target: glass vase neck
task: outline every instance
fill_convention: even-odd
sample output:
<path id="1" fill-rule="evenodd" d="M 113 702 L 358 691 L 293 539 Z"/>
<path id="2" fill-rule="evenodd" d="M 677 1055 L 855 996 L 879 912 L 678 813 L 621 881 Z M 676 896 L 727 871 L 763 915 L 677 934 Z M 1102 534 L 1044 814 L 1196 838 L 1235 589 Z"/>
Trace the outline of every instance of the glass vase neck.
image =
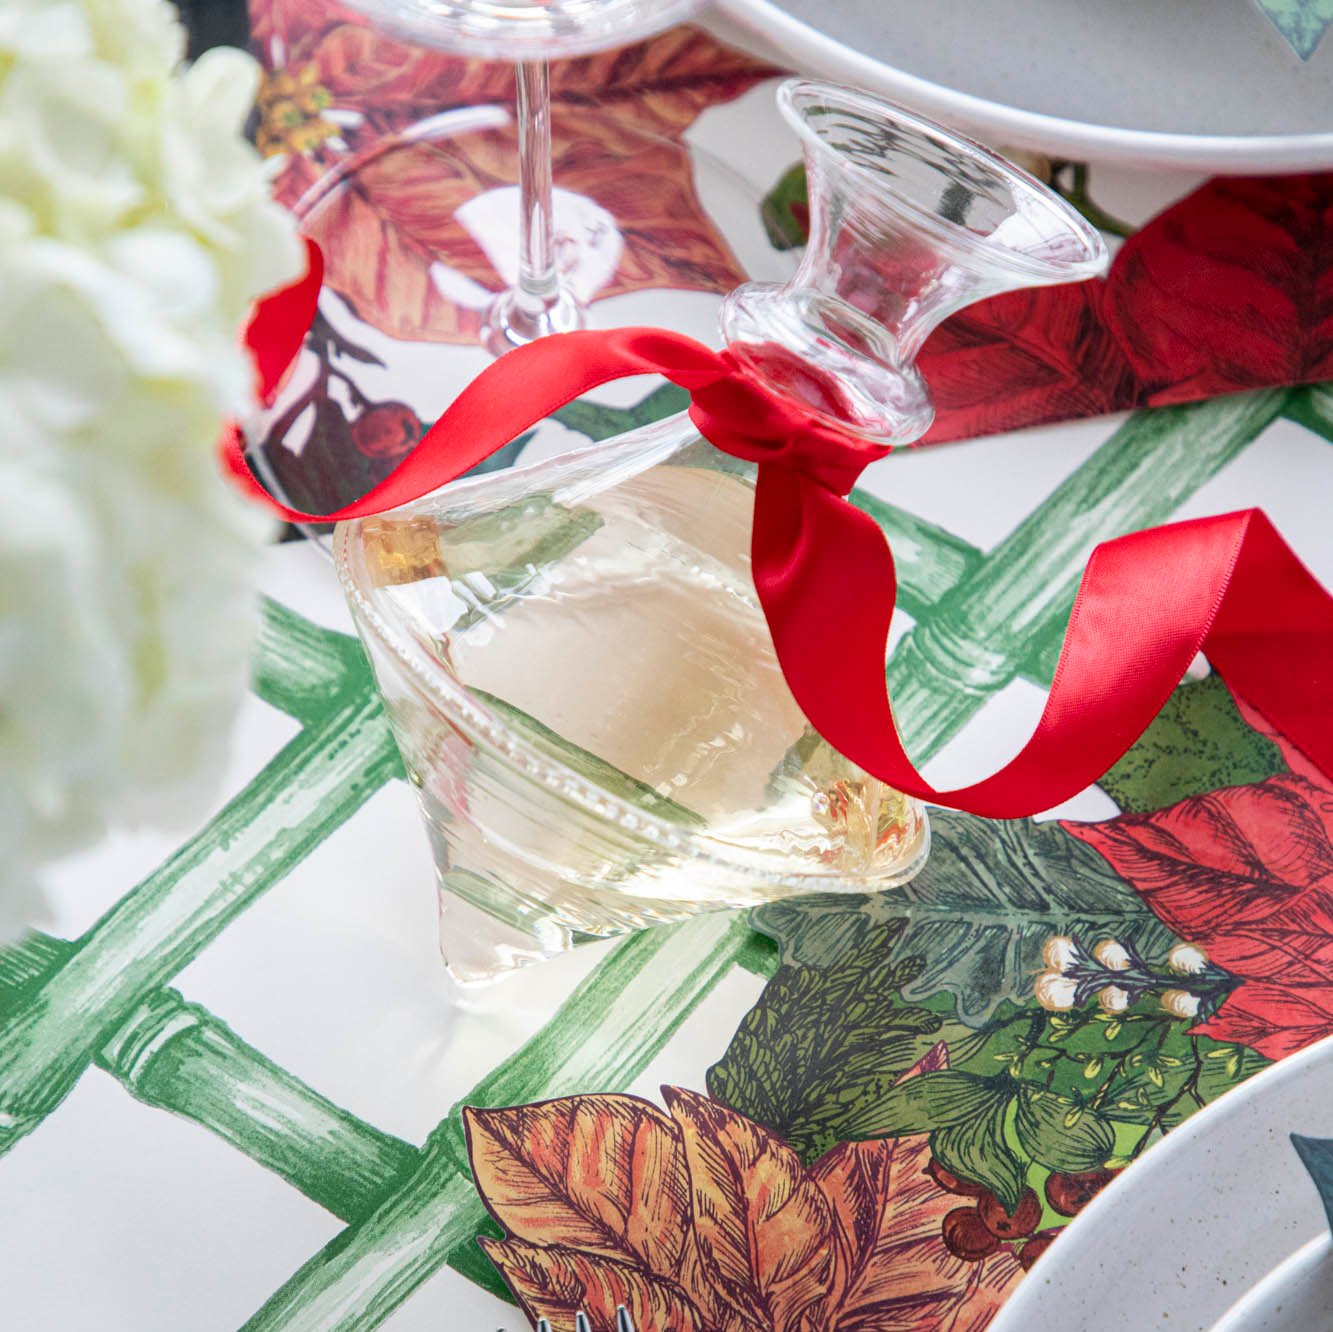
<path id="1" fill-rule="evenodd" d="M 737 289 L 723 305 L 722 331 L 735 356 L 763 376 L 781 347 L 786 363 L 805 363 L 807 375 L 787 374 L 777 386 L 867 436 L 899 444 L 921 437 L 934 417 L 929 392 L 914 364 L 932 329 L 962 307 L 1008 290 L 1083 280 L 1104 270 L 1107 256 L 1101 236 L 1059 195 L 980 145 L 881 99 L 820 83 L 791 79 L 779 89 L 779 108 L 803 141 L 811 234 L 797 274 L 783 286 L 752 284 Z M 801 386 L 825 385 L 814 397 Z"/>

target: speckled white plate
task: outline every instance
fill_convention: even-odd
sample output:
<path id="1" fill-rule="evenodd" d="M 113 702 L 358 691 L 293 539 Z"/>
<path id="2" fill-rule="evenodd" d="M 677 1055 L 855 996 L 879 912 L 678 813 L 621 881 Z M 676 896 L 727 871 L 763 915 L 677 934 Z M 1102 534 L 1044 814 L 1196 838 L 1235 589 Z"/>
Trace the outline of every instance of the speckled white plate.
<path id="1" fill-rule="evenodd" d="M 1078 1332 L 1328 1332 L 1333 1265 L 1329 1258 L 1328 1225 L 1316 1189 L 1290 1143 L 1290 1133 L 1333 1138 L 1333 1037 L 1268 1068 L 1176 1129 L 1121 1175 L 1074 1220 L 1005 1305 L 988 1332 L 1027 1332 L 1046 1327 Z M 1295 1308 L 1307 1322 L 1284 1322 Z M 1313 1323 L 1309 1311 L 1324 1310 Z"/>
<path id="2" fill-rule="evenodd" d="M 1333 34 L 1303 63 L 1252 0 L 930 0 L 720 0 L 721 8 L 746 31 L 746 42 L 812 73 L 868 88 L 931 115 L 963 125 L 998 145 L 1027 147 L 1063 156 L 1226 173 L 1269 173 L 1333 167 Z"/>
<path id="3" fill-rule="evenodd" d="M 1333 1236 L 1325 1233 L 1304 1246 L 1243 1297 L 1215 1326 L 1212 1332 L 1320 1332 L 1333 1327 Z"/>

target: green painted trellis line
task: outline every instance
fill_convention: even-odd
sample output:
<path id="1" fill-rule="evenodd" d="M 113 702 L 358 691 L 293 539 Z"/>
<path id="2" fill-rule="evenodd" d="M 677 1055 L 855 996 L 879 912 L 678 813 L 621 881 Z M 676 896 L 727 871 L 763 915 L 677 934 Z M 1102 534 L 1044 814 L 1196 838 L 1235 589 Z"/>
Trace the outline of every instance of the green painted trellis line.
<path id="1" fill-rule="evenodd" d="M 1018 630 L 1006 626 L 1013 671 L 990 670 L 986 684 L 964 692 L 955 704 L 956 687 L 928 658 L 923 664 L 935 686 L 917 690 L 917 702 L 927 713 L 912 735 L 918 754 L 932 755 L 1018 668 L 1018 658 L 1034 658 L 1033 636 L 1061 632 L 1060 597 L 1065 617 L 1079 571 L 1090 547 L 1106 536 L 1158 522 L 1256 438 L 1284 407 L 1287 391 L 1276 390 L 1133 416 L 1015 531 L 1014 535 L 957 585 L 955 615 L 960 622 L 979 621 L 987 633 L 990 611 L 971 599 L 1007 589 L 1005 580 L 985 576 L 997 557 L 1023 556 L 1031 569 L 1028 593 L 1040 610 Z M 456 1116 L 451 1113 L 430 1136 L 417 1174 L 370 1216 L 350 1226 L 311 1259 L 245 1324 L 245 1332 L 345 1332 L 374 1328 L 478 1231 L 485 1214 L 470 1181 Z M 527 1063 L 520 1051 L 464 1100 L 473 1105 L 519 1104 L 562 1094 L 562 1090 L 622 1090 L 625 1084 L 609 1076 L 570 1078 L 568 1064 Z M 652 1010 L 630 1008 L 628 986 L 611 1012 L 594 1008 L 587 1014 L 599 1038 L 623 1041 L 622 1010 L 660 1028 L 659 1048 L 688 1012 L 664 1001 Z M 743 930 L 728 930 L 711 940 L 705 964 L 714 981 L 735 964 L 745 936 Z M 587 1031 L 561 1014 L 539 1036 L 557 1050 L 588 1050 Z M 715 919 L 707 916 L 670 930 L 648 931 L 649 935 L 700 931 Z M 682 996 L 693 1006 L 711 987 L 711 982 Z M 1044 541 L 1036 538 L 1054 522 L 1063 526 Z M 635 1066 L 648 1047 L 634 1041 Z M 915 650 L 905 638 L 894 658 Z"/>
<path id="2" fill-rule="evenodd" d="M 416 1166 L 417 1148 L 369 1126 L 327 1100 L 243 1042 L 224 1022 L 170 988 L 150 991 L 94 1058 L 96 1065 L 113 1075 L 139 1100 L 199 1123 L 283 1178 L 339 1218 L 349 1221 L 369 1211 L 382 1195 Z M 70 956 L 72 945 L 33 934 L 0 957 L 0 996 Z"/>
<path id="3" fill-rule="evenodd" d="M 331 635 L 306 625 L 296 617 L 288 617 L 285 624 L 276 627 L 270 615 L 270 629 L 279 628 L 283 631 L 266 634 L 265 651 L 260 654 L 260 668 L 257 688 L 279 706 L 284 706 L 295 715 L 307 720 L 316 714 L 321 707 L 327 707 L 331 691 L 335 692 L 339 682 L 345 682 L 347 671 L 364 671 L 353 643 L 340 635 Z M 887 507 L 868 500 L 867 507 L 878 508 L 881 519 L 891 528 L 894 541 L 904 565 L 904 605 L 921 619 L 926 606 L 965 576 L 976 571 L 981 557 L 960 542 L 930 529 L 909 516 L 899 514 Z M 295 1080 L 267 1065 L 268 1075 L 278 1074 L 288 1092 L 296 1088 L 301 1090 L 301 1097 L 308 1101 L 312 1098 L 327 1113 L 335 1114 L 344 1130 L 347 1141 L 355 1145 L 355 1153 L 364 1153 L 371 1168 L 364 1175 L 365 1187 L 358 1200 L 335 1207 L 336 1211 L 345 1216 L 367 1202 L 378 1186 L 377 1179 L 388 1188 L 407 1166 L 407 1158 L 402 1152 L 415 1152 L 406 1145 L 390 1139 L 331 1106 Z M 167 1074 L 168 1060 L 163 1065 L 150 1068 L 130 1059 L 128 1068 L 121 1066 L 138 1048 L 123 1030 L 118 1036 L 113 1030 L 109 1055 L 110 1066 L 128 1079 L 132 1068 L 141 1079 L 141 1088 L 151 1085 L 157 1089 L 158 1098 L 154 1102 L 190 1115 L 200 1122 L 208 1123 L 208 1116 L 221 1116 L 225 1119 L 227 1105 L 240 1114 L 234 1103 L 217 1094 L 218 1090 L 191 1084 L 194 1100 L 177 1095 L 181 1090 Z M 230 1039 L 223 1050 L 201 1037 L 198 1050 L 192 1050 L 190 1060 L 178 1061 L 178 1078 L 185 1069 L 207 1076 L 210 1071 L 227 1074 L 221 1081 L 231 1080 L 233 1086 L 245 1087 L 245 1076 L 264 1072 L 265 1061 L 228 1032 Z M 524 1060 L 510 1062 L 467 1099 L 476 1103 L 498 1104 L 533 1098 L 541 1094 L 540 1077 L 542 1062 L 531 1057 L 538 1053 L 535 1049 L 524 1052 Z M 1217 419 L 1205 418 L 1203 424 L 1207 430 L 1219 429 L 1224 437 L 1221 441 L 1223 446 L 1210 463 L 1206 460 L 1202 472 L 1193 482 L 1186 482 L 1181 494 L 1187 493 L 1232 456 L 1235 450 L 1247 442 L 1247 430 L 1237 427 L 1246 415 L 1223 411 Z M 253 1138 L 246 1139 L 243 1116 L 239 1124 L 209 1123 L 210 1127 L 280 1171 L 313 1196 L 318 1196 L 320 1190 L 306 1178 L 309 1172 L 284 1170 L 274 1153 L 280 1150 L 282 1143 L 271 1144 L 270 1159 L 266 1159 L 265 1151 L 257 1149 Z M 667 1019 L 678 1022 L 709 987 L 705 986 L 692 995 L 676 995 L 667 1007 Z M 144 1022 L 151 1026 L 152 1021 L 163 1018 L 162 1000 L 149 995 L 140 1006 Z M 742 944 L 733 939 L 722 942 L 715 961 L 728 967 Z M 581 1030 L 577 1024 L 571 1028 L 562 1020 L 552 1024 L 550 1050 L 558 1054 L 565 1040 L 553 1038 L 558 1031 Z M 26 990 L 36 987 L 45 968 L 55 961 L 52 953 L 24 981 Z M 654 1020 L 648 1019 L 647 1042 L 643 1046 L 645 1063 L 665 1037 L 655 1041 L 652 1030 Z M 284 652 L 295 657 L 299 670 L 286 672 L 286 683 L 280 689 L 282 672 L 280 658 Z M 596 1003 L 611 1002 L 616 992 L 615 985 L 606 985 L 598 996 Z M 1256 434 L 1266 423 L 1260 413 L 1250 413 L 1249 425 Z M 642 940 L 652 940 L 655 945 L 671 935 L 671 931 L 653 931 Z M 309 649 L 317 643 L 325 649 L 334 648 L 318 661 L 312 658 Z M 285 1152 L 283 1159 L 288 1165 L 301 1159 L 303 1152 Z M 74 954 L 85 946 L 85 941 L 78 944 L 57 946 Z M 647 945 L 639 939 L 627 940 L 620 948 L 628 950 L 630 944 Z M 607 982 L 612 980 L 615 969 L 610 961 L 603 969 L 608 971 Z M 909 553 L 914 543 L 923 557 L 913 560 Z M 397 1144 L 386 1149 L 377 1161 L 376 1156 L 385 1143 Z M 547 1071 L 553 1073 L 558 1067 L 559 1060 L 547 1066 Z M 1244 399 L 1227 400 L 1234 406 L 1244 405 Z M 212 1018 L 213 1027 L 226 1031 L 225 1027 Z M 190 1009 L 192 1013 L 207 1018 L 201 1009 Z M 1132 513 L 1120 526 L 1132 525 Z M 304 688 L 293 688 L 293 681 L 304 682 Z M 621 1015 L 627 1010 L 619 1004 L 613 1004 Z M 1117 442 L 1118 435 L 1109 442 L 1103 452 Z M 637 1010 L 641 1013 L 650 1013 L 654 1010 L 650 1007 Z M 1150 517 L 1139 521 L 1139 525 L 1157 519 Z M 195 941 L 190 954 L 203 944 Z M 604 1085 L 595 1080 L 582 1086 Z M 610 1075 L 611 1069 L 601 1069 L 602 1074 Z M 590 1012 L 610 1011 L 594 1007 Z M 96 935 L 104 922 L 89 935 Z M 261 1063 L 251 1064 L 250 1055 Z M 282 872 L 290 868 L 290 864 L 283 864 Z M 310 1114 L 310 1108 L 308 1104 L 303 1113 Z M 1192 414 L 1184 420 L 1197 420 Z M 910 601 L 918 601 L 920 606 L 911 605 Z M 205 934 L 205 939 L 212 937 L 211 932 Z M 372 1325 L 358 1322 L 350 1325 Z M 1143 414 L 1149 418 L 1159 414 Z M 634 999 L 642 997 L 634 991 Z M 1272 404 L 1264 404 L 1264 411 Z M 470 1241 L 470 1233 L 463 1238 Z M 1203 404 L 1208 407 L 1221 404 Z M 285 697 L 279 697 L 285 688 Z M 176 997 L 175 1003 L 184 1003 Z M 210 1036 L 217 1037 L 214 1029 Z M 243 800 L 247 792 L 237 799 Z"/>
<path id="4" fill-rule="evenodd" d="M 402 769 L 364 658 L 354 655 L 355 641 L 309 628 L 289 635 L 279 651 L 288 653 L 292 693 L 270 699 L 301 717 L 323 709 L 207 826 L 115 905 L 51 967 L 11 996 L 0 1019 L 0 1152 L 7 1151 L 57 1107 L 89 1064 L 148 994 L 176 974 L 231 921 Z M 261 693 L 277 684 L 276 656 L 268 656 L 274 672 L 256 679 Z M 270 615 L 264 645 L 271 646 L 276 623 Z"/>

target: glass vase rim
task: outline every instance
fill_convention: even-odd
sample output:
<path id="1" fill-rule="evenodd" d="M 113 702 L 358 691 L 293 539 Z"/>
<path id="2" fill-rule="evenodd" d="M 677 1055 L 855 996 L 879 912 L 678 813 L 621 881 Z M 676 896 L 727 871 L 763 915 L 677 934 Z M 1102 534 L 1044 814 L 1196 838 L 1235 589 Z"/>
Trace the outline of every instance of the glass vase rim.
<path id="1" fill-rule="evenodd" d="M 339 521 L 333 535 L 333 563 L 345 597 L 355 606 L 357 627 L 370 630 L 417 687 L 443 709 L 450 721 L 533 784 L 559 794 L 592 817 L 609 821 L 658 848 L 798 891 L 861 893 L 897 886 L 915 876 L 929 852 L 930 828 L 926 805 L 918 800 L 922 824 L 922 844 L 914 859 L 883 875 L 780 871 L 764 854 L 708 837 L 643 809 L 540 749 L 446 669 L 411 635 L 390 624 L 355 580 L 347 547 L 361 520 Z M 538 470 L 547 462 L 574 462 L 618 445 L 640 448 L 639 440 L 618 437 L 508 470 L 509 475 Z M 487 474 L 460 480 L 387 516 L 484 486 L 492 478 Z M 666 427 L 688 425 L 690 435 L 698 434 L 684 411 L 653 424 L 666 437 Z M 657 453 L 669 439 L 659 439 Z"/>
<path id="2" fill-rule="evenodd" d="M 1004 270 L 1028 280 L 1028 285 L 1052 285 L 1095 277 L 1104 271 L 1110 256 L 1102 233 L 1065 199 L 1011 160 L 953 127 L 942 124 L 886 98 L 844 85 L 798 76 L 785 79 L 775 94 L 779 111 L 807 148 L 836 155 L 841 166 L 894 211 L 907 214 L 914 225 L 948 244 L 984 258 L 991 268 Z M 920 205 L 906 191 L 896 190 L 888 177 L 855 160 L 822 133 L 805 112 L 816 104 L 836 107 L 883 120 L 917 138 L 944 145 L 1004 184 L 1015 196 L 1034 200 L 1050 215 L 1060 219 L 1069 235 L 1081 243 L 1082 258 L 1046 258 L 995 242 Z"/>

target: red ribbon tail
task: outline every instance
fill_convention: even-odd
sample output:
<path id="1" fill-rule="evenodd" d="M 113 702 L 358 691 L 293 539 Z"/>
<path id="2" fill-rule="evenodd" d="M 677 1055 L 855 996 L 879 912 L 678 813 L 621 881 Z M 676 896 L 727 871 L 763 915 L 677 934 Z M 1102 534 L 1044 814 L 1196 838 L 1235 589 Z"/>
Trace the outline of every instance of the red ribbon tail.
<path id="1" fill-rule="evenodd" d="M 1263 716 L 1329 778 L 1333 780 L 1333 599 L 1285 542 L 1264 513 L 1248 511 L 1242 546 L 1228 591 L 1210 631 L 1204 651 L 1232 691 Z"/>
<path id="2" fill-rule="evenodd" d="M 1232 688 L 1333 778 L 1333 601 L 1258 510 L 1164 526 L 1097 546 L 1083 575 L 1047 704 L 1030 740 L 1002 770 L 971 786 L 941 791 L 924 780 L 903 749 L 884 683 L 884 665 L 895 581 L 888 545 L 867 516 L 812 484 L 771 470 L 756 503 L 755 576 L 785 676 L 809 721 L 842 753 L 873 775 L 918 798 L 992 817 L 1026 817 L 1057 806 L 1099 779 L 1144 732 L 1201 649 Z M 961 679 L 941 679 L 940 688 L 962 688 Z"/>

